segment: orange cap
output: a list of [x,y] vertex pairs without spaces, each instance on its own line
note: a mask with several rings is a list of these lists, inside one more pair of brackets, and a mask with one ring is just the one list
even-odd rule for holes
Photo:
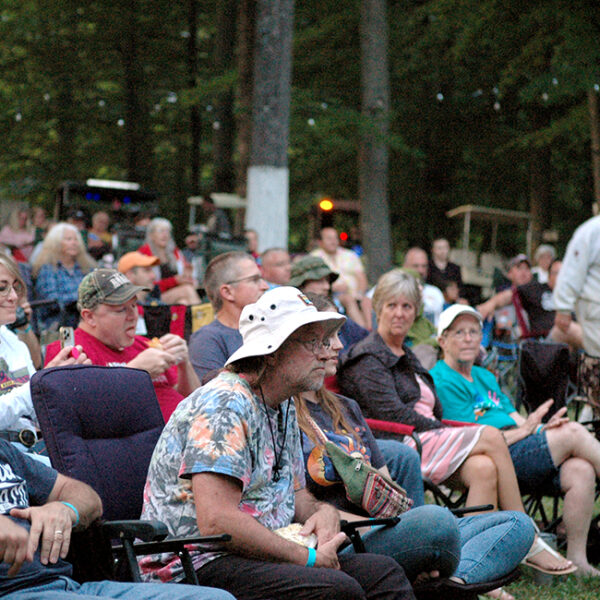
[[118,270],[122,273],[126,273],[131,269],[135,267],[143,267],[154,266],[160,263],[158,258],[154,256],[148,256],[139,252],[135,251],[127,253],[121,257],[118,263]]

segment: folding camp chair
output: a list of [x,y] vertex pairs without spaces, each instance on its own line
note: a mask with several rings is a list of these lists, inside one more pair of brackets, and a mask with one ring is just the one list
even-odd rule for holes
[[168,333],[173,333],[189,341],[190,335],[201,327],[211,322],[214,318],[214,313],[210,303],[204,303],[192,306],[178,305],[168,305],[144,306],[144,319],[147,330],[147,337],[151,338],[156,337],[160,337]]
[[[123,367],[108,367],[75,365],[38,371],[32,378],[30,386],[34,405],[52,464],[61,473],[89,484],[99,495],[104,507],[103,517],[106,521],[90,529],[79,543],[87,550],[78,547],[73,559],[77,577],[85,579],[124,578],[140,581],[136,555],[173,552],[180,556],[188,583],[198,583],[190,556],[183,544],[224,542],[229,536],[216,536],[182,540],[165,540],[168,528],[160,522],[140,521],[145,480],[150,459],[164,423],[149,374],[145,371]],[[96,562],[83,564],[77,558],[82,554],[91,555]],[[141,539],[144,543],[134,545],[134,539]]]

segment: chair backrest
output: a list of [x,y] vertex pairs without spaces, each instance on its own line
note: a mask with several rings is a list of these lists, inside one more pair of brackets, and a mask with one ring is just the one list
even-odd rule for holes
[[164,424],[150,375],[145,371],[123,367],[110,367],[75,365],[42,370],[31,378],[31,392],[34,406],[46,443],[52,464],[59,472],[87,483],[95,489],[102,499],[105,519],[138,519],[141,513],[144,485],[151,456]]
[[529,412],[533,411],[549,398],[554,398],[554,403],[544,419],[545,422],[559,409],[565,405],[569,378],[569,348],[566,344],[545,342],[533,340],[526,340],[521,343],[518,369],[519,379],[519,397]]

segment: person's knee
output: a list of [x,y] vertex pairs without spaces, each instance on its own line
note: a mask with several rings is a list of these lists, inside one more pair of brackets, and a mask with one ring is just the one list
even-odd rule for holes
[[572,458],[565,461],[560,468],[560,475],[561,487],[565,493],[571,490],[576,490],[593,494],[595,488],[596,474],[593,465],[584,459],[578,458]]
[[483,429],[480,439],[487,444],[490,448],[495,450],[500,449],[506,446],[504,439],[500,431],[494,427],[488,426]]
[[475,483],[485,483],[497,485],[497,471],[496,466],[492,458],[483,454],[470,456],[465,463],[465,467],[464,471],[466,483],[470,484]]
[[319,574],[325,576],[325,581],[319,581],[319,599],[328,600],[361,600],[366,599],[365,593],[360,585],[351,575],[344,572],[329,569],[324,573]]

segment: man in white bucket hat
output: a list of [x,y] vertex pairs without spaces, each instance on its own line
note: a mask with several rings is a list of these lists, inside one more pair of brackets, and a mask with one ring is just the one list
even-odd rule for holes
[[[310,300],[294,287],[277,287],[243,309],[239,327],[244,343],[229,359],[225,369],[179,404],[159,439],[149,467],[142,519],[158,519],[167,525],[171,536],[226,533],[233,535],[229,544],[193,552],[193,562],[202,585],[214,580],[241,600],[256,600],[275,597],[281,600],[326,600],[358,598],[414,599],[413,593],[401,568],[386,556],[363,554],[336,554],[345,537],[339,530],[340,513],[330,505],[316,501],[305,488],[304,466],[292,395],[322,387],[329,348],[345,318],[334,312],[318,312]],[[142,566],[149,579],[176,580],[183,570],[178,556],[163,555]],[[302,535],[316,534],[317,550],[285,539],[273,532],[294,522],[303,523]]]

